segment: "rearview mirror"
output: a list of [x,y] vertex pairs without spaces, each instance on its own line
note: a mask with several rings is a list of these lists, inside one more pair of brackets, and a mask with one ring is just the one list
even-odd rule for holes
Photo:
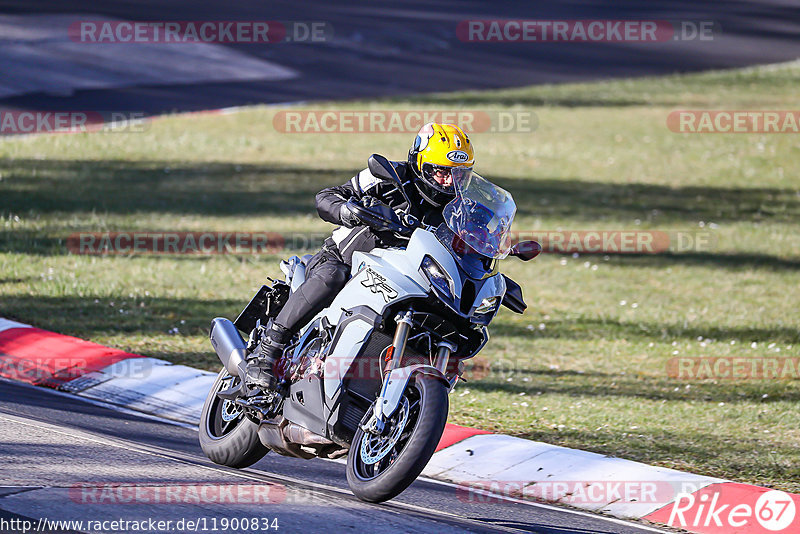
[[535,241],[521,241],[513,246],[510,254],[523,260],[524,261],[528,261],[534,259],[541,251],[541,245]]
[[368,169],[373,176],[394,182],[395,184],[402,194],[409,207],[412,204],[403,187],[402,182],[394,167],[388,159],[381,155],[377,154],[372,154],[368,160]]
[[371,174],[377,177],[397,182],[399,182],[399,178],[394,168],[388,160],[388,159],[381,155],[377,154],[373,154],[369,157],[368,164],[368,168]]

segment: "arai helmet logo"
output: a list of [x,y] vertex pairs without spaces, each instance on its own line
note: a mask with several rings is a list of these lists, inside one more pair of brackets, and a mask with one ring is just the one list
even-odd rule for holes
[[455,150],[448,152],[446,156],[448,160],[453,161],[451,162],[461,163],[465,162],[469,160],[469,156],[466,152],[459,150]]

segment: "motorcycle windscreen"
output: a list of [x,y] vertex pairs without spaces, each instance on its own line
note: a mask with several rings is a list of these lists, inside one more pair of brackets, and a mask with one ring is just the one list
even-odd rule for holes
[[516,212],[516,205],[510,193],[485,179],[467,168],[454,168],[452,174],[456,192],[456,198],[446,205],[443,211],[445,222],[450,229],[477,252],[485,256],[498,259],[504,258],[510,253],[511,245],[510,229]]

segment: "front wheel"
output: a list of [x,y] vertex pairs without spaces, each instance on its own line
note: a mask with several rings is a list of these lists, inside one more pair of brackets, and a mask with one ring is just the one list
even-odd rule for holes
[[248,419],[241,407],[230,401],[221,399],[217,396],[217,392],[227,388],[239,381],[239,377],[232,377],[224,368],[217,377],[207,397],[202,410],[199,428],[199,439],[201,447],[208,458],[218,464],[236,468],[248,467],[262,458],[270,450],[259,441],[257,424]]
[[347,463],[347,480],[352,491],[359,499],[370,502],[382,502],[397,496],[415,480],[425,467],[435,451],[446,424],[449,406],[446,386],[438,379],[425,375],[415,375],[409,382],[398,408],[386,424],[386,430],[380,437],[366,432],[359,427],[354,436]]

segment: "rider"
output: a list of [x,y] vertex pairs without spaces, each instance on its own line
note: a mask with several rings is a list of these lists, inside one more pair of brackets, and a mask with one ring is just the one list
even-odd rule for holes
[[469,172],[474,164],[474,151],[469,138],[457,125],[428,123],[419,130],[405,162],[392,162],[413,205],[409,205],[394,183],[373,176],[366,168],[345,184],[324,189],[316,195],[317,210],[323,220],[340,225],[324,243],[322,249],[310,259],[306,267],[306,279],[290,296],[262,339],[261,345],[247,365],[247,383],[266,388],[274,387],[276,383],[273,367],[282,354],[285,345],[300,328],[331,303],[350,277],[352,256],[355,251],[367,252],[376,247],[398,245],[397,238],[384,232],[378,232],[362,224],[358,216],[349,209],[347,202],[352,199],[364,205],[380,202],[399,212],[409,213],[427,225],[437,226],[443,222],[442,208],[456,196],[451,171],[457,167]]

